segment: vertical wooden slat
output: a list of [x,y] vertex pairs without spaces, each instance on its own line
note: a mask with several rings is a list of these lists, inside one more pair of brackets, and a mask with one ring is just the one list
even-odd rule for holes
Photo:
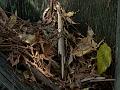
[[115,86],[115,90],[120,90],[120,0],[118,0],[118,4],[117,15],[117,24],[116,37],[116,74],[115,72],[116,79]]

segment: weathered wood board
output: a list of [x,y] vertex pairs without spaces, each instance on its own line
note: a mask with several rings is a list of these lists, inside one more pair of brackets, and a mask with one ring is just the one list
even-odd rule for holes
[[21,82],[18,78],[17,76],[10,66],[9,66],[5,57],[3,57],[3,55],[0,51],[0,90],[44,90],[42,88],[38,87],[31,85],[33,86],[26,85],[26,84]]

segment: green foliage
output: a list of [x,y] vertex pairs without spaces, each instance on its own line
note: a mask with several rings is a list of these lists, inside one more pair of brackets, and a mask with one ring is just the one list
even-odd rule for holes
[[103,44],[102,44],[97,52],[97,65],[98,73],[101,74],[106,71],[106,69],[110,66],[112,58],[111,55],[111,48],[105,43]]

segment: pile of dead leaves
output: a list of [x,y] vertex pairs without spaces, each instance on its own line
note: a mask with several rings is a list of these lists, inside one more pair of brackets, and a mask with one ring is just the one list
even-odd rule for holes
[[[66,13],[66,12],[61,6],[59,2],[57,1],[52,0],[52,2],[50,2],[49,7],[44,11],[42,21],[38,23],[30,23],[29,21],[25,21],[21,19],[14,14],[10,14],[12,15],[8,17],[2,8],[0,8],[0,51],[4,53],[4,54],[8,56],[8,61],[11,65],[18,73],[23,75],[24,76],[20,78],[23,79],[28,82],[26,83],[37,82],[41,82],[48,86],[52,89],[56,89],[57,90],[62,88],[67,89],[73,89],[77,88],[78,89],[82,88],[82,82],[84,82],[94,80],[106,80],[105,77],[100,77],[100,73],[101,74],[110,66],[111,60],[111,49],[105,42],[100,48],[99,47],[103,41],[103,39],[98,45],[95,41],[93,37],[94,33],[92,29],[88,24],[87,26],[87,30],[86,35],[88,36],[81,35],[80,32],[76,32],[72,31],[71,33],[69,26],[79,25],[79,23],[75,23],[71,18],[76,13],[74,12],[70,12]],[[99,51],[98,48],[101,49]],[[103,67],[102,69],[100,68]]]

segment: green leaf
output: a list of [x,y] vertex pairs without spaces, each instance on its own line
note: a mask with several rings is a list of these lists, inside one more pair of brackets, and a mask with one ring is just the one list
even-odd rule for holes
[[102,44],[97,52],[97,65],[98,73],[101,74],[106,71],[106,69],[110,66],[112,58],[111,55],[111,48],[105,43],[103,44]]

